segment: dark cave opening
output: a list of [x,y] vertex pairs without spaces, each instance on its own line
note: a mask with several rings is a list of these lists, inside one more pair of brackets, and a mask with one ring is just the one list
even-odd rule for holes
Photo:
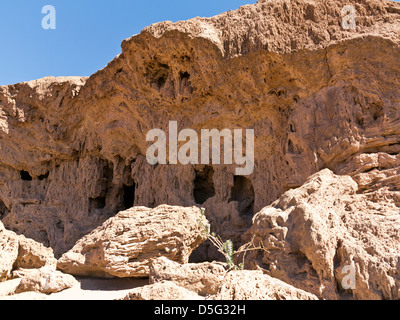
[[195,202],[198,204],[204,204],[207,200],[215,195],[215,190],[213,180],[214,170],[211,166],[207,166],[201,171],[196,171],[196,177],[194,183],[194,189],[193,193]]
[[30,176],[29,172],[22,170],[21,172],[20,170],[20,175],[22,180],[25,181],[31,181],[33,180],[31,174]]
[[149,79],[152,88],[160,92],[161,90],[166,84],[169,76],[170,70],[169,66],[165,64],[161,63],[157,61],[152,61],[147,65],[146,70],[147,68],[145,76]]
[[190,78],[190,74],[187,72],[180,72],[179,77],[179,93],[182,95],[188,94],[192,94],[193,91],[191,85]]
[[252,218],[254,214],[254,207],[255,195],[253,186],[250,180],[242,176],[234,176],[234,185],[231,191],[231,197],[229,201],[236,201],[240,204],[238,208],[240,214],[250,218]]
[[106,204],[106,198],[104,197],[99,197],[95,198],[89,198],[89,203],[90,211],[97,209],[101,209],[105,208]]
[[134,183],[133,185],[129,186],[125,185],[123,187],[123,194],[124,194],[123,198],[124,210],[126,210],[133,207],[134,206],[135,198],[135,191],[136,187]]
[[49,176],[49,172],[48,172],[44,174],[39,176],[38,178],[41,182],[42,181],[48,178]]
[[157,82],[157,86],[158,90],[161,90],[164,86],[166,84],[166,80],[164,76],[160,76],[162,77],[158,78]]
[[190,74],[187,72],[180,72],[180,79],[181,83],[182,83],[186,84],[190,77]]
[[8,209],[2,200],[0,200],[0,222],[9,212],[9,210]]

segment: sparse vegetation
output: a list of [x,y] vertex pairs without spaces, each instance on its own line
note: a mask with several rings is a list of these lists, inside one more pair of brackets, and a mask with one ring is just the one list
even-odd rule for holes
[[[232,240],[223,241],[220,236],[211,231],[211,227],[209,224],[205,225],[202,222],[202,220],[199,220],[199,224],[204,227],[207,238],[217,249],[225,258],[229,268],[229,270],[244,270],[244,264],[245,256],[248,251],[257,250],[266,250],[262,246],[256,247],[254,244],[254,239],[248,243],[240,249],[235,252],[234,247]],[[234,256],[238,255],[243,254],[242,262],[238,264],[235,264]],[[205,209],[201,207],[201,215],[205,218]]]

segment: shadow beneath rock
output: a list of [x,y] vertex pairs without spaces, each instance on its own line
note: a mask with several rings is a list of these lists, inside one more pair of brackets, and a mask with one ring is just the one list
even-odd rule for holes
[[81,290],[100,291],[112,291],[125,290],[132,289],[148,285],[149,283],[149,279],[125,278],[108,279],[86,278],[79,278],[78,276],[77,280],[81,283]]

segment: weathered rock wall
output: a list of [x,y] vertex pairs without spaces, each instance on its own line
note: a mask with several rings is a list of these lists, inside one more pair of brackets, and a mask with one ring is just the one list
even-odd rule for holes
[[[215,231],[225,238],[232,238],[238,246],[242,241],[241,236],[250,226],[252,216],[288,190],[302,185],[310,175],[327,167],[339,174],[358,175],[364,183],[363,192],[376,187],[376,180],[362,180],[362,171],[383,170],[372,161],[363,169],[362,157],[388,158],[383,169],[397,172],[398,162],[389,160],[400,152],[400,76],[399,44],[400,4],[388,1],[348,1],[357,9],[357,30],[345,30],[341,28],[342,1],[282,1],[263,1],[211,18],[197,18],[184,22],[155,24],[122,43],[122,52],[107,67],[88,78],[49,78],[13,85],[0,87],[0,218],[6,227],[52,247],[58,256],[70,249],[76,241],[118,212],[134,205],[153,207],[163,204],[187,206],[200,205],[207,209],[207,217]],[[150,143],[145,141],[148,130],[158,128],[168,131],[169,121],[177,121],[179,129],[255,129],[255,169],[252,175],[244,177],[235,176],[236,165],[193,166],[171,165],[150,166],[146,161],[145,155]],[[397,190],[398,183],[394,174],[393,190]]]

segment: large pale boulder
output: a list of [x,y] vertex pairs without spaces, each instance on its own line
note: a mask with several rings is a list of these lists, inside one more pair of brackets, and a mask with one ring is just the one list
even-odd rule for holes
[[46,247],[42,244],[37,242],[22,235],[18,236],[19,243],[18,256],[15,262],[14,268],[32,269],[39,268],[46,266],[52,267],[55,269],[57,261],[54,256],[53,249]]
[[161,257],[153,260],[150,269],[150,283],[155,283],[165,281],[171,281],[182,287],[195,292],[203,296],[216,294],[220,287],[222,282],[225,277],[227,272],[227,265],[219,262],[209,262],[199,263],[181,264],[172,261],[164,257]]
[[52,249],[46,247],[42,244],[37,242],[22,235],[18,235],[12,231],[6,230],[0,220],[0,281],[5,280],[10,276],[12,271],[20,268],[31,269],[40,268],[46,266],[52,267],[55,269],[57,260],[55,258]]
[[6,230],[0,220],[0,281],[5,281],[11,273],[13,269],[14,263],[18,256],[18,236],[14,233]]
[[399,199],[397,193],[387,188],[365,193],[361,193],[356,182],[350,176],[338,176],[326,169],[314,175],[301,187],[284,193],[276,202],[265,208],[254,217],[252,227],[248,235],[257,244],[262,244],[266,250],[249,252],[246,256],[246,266],[260,267],[270,275],[325,299],[353,298],[360,299],[400,299],[400,277],[399,273],[400,261],[400,228]]
[[51,294],[56,293],[79,285],[78,281],[72,276],[55,270],[54,268],[46,266],[39,269],[22,269],[14,273],[21,279],[19,283],[15,290],[15,294],[26,292],[33,292],[47,294]]
[[163,205],[153,209],[142,207],[137,207],[118,213],[115,217],[111,218],[98,228],[77,242],[75,246],[58,260],[57,267],[63,271],[74,275],[85,276],[110,277],[148,277],[151,261],[155,258],[163,256],[180,263],[187,263],[190,255],[194,249],[200,245],[206,238],[204,226],[208,223],[197,207],[186,208]]
[[175,283],[170,281],[165,281],[153,284],[132,290],[126,297],[120,300],[175,300],[203,300],[205,299],[198,295],[196,293],[185,288],[179,286]]
[[0,299],[2,300],[6,297],[10,295],[14,294],[21,281],[21,278],[16,278],[14,279],[9,280],[2,282],[0,282]]
[[276,279],[264,274],[260,271],[252,271],[246,270],[244,271],[231,271],[224,280],[218,293],[212,297],[215,300],[319,300],[316,296],[303,290],[294,287],[280,280]]

